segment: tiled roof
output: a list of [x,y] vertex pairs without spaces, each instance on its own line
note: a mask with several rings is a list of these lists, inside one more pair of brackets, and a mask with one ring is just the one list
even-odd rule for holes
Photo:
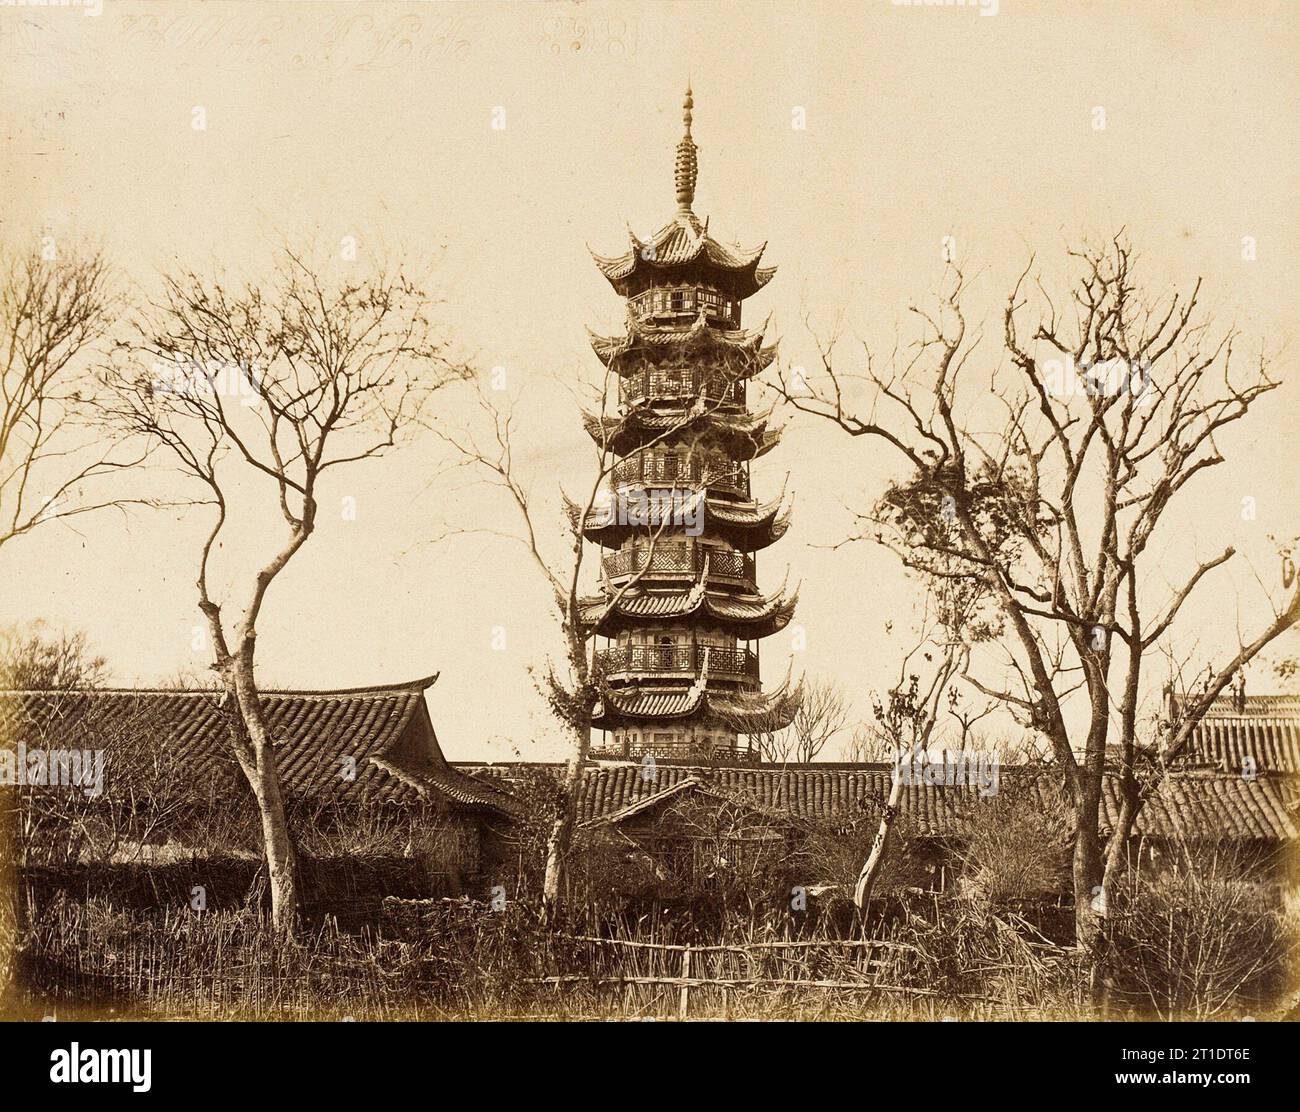
[[767,503],[745,502],[732,502],[709,499],[706,506],[706,512],[716,521],[728,524],[754,525],[770,523],[774,531],[779,527],[782,532],[788,527],[789,511],[788,507],[783,510],[786,499],[785,481],[777,497]]
[[1290,774],[1300,773],[1300,718],[1293,716],[1284,717],[1207,715],[1197,726],[1184,754],[1183,761],[1184,766],[1210,766],[1229,772],[1238,773],[1250,767],[1257,773],[1280,772]]
[[622,256],[606,257],[591,253],[600,270],[621,294],[626,291],[628,281],[637,271],[669,269],[695,263],[717,270],[733,273],[740,284],[737,293],[744,298],[766,284],[775,273],[775,268],[757,268],[766,244],[750,249],[726,245],[711,237],[707,227],[692,211],[678,212],[648,240],[643,241],[629,231],[630,249]]
[[[618,814],[641,803],[653,808],[655,797],[674,798],[686,791],[669,791],[688,782],[716,795],[748,802],[759,808],[802,818],[847,819],[882,806],[889,792],[891,770],[886,766],[721,768],[658,764],[652,768],[632,763],[590,766],[586,771],[578,807],[583,823],[631,816]],[[1295,840],[1300,834],[1300,786],[1293,780],[1179,774],[1170,776],[1139,815],[1135,832],[1138,836],[1206,840],[1220,838],[1271,841]],[[979,788],[916,784],[904,787],[901,809],[922,836],[952,836],[960,833],[965,809],[980,805]],[[1102,833],[1109,836],[1119,813],[1118,779],[1108,776],[1103,794]],[[1031,775],[1030,789],[1046,797],[1055,790],[1055,779],[1027,769],[1002,768],[1002,783],[1015,776]],[[492,774],[509,776],[508,769],[494,768]]]
[[675,356],[682,351],[716,351],[726,355],[734,354],[742,356],[737,369],[742,376],[749,377],[768,367],[775,360],[779,347],[777,343],[763,344],[769,322],[755,329],[722,329],[711,324],[702,310],[690,324],[675,326],[660,324],[651,325],[635,316],[629,316],[626,334],[613,336],[604,336],[588,330],[593,349],[602,362],[613,369],[620,356],[631,351],[642,350],[652,354],[658,349]]
[[1196,728],[1181,758],[1181,767],[1211,767],[1234,773],[1249,769],[1258,774],[1275,773],[1300,774],[1300,696],[1276,694],[1247,696],[1239,701],[1232,696],[1223,696],[1213,702]]
[[[787,503],[784,486],[777,498],[767,503],[728,501],[720,498],[706,497],[702,516],[705,522],[725,529],[734,547],[745,552],[757,551],[769,546],[784,535],[790,526],[791,508]],[[682,502],[665,499],[663,503],[650,499],[647,503],[646,521],[634,524],[629,520],[619,520],[628,515],[595,508],[588,514],[583,529],[588,539],[605,547],[618,548],[628,536],[659,526],[662,516],[682,513]],[[565,506],[570,518],[576,521],[582,508],[565,497]],[[614,512],[620,509],[616,500],[612,504]]]
[[[1300,695],[1281,693],[1243,696],[1239,702],[1233,694],[1221,695],[1213,701],[1207,711],[1207,716],[1226,717],[1284,716],[1300,717]],[[1184,696],[1175,700],[1178,705],[1194,697]]]
[[595,442],[616,453],[627,455],[668,432],[684,432],[698,426],[715,442],[725,446],[735,460],[757,459],[774,448],[781,438],[781,430],[767,428],[768,417],[762,414],[732,413],[700,403],[692,409],[678,408],[667,412],[640,407],[622,416],[604,415],[583,411],[583,426]]
[[[1276,778],[1248,780],[1238,775],[1174,775],[1166,777],[1156,795],[1148,802],[1139,815],[1136,833],[1151,836],[1211,840],[1220,836],[1233,839],[1293,840],[1300,836],[1300,786],[1295,781]],[[1103,833],[1110,834],[1118,815],[1120,800],[1117,778],[1108,777],[1103,788]]]
[[786,627],[793,615],[798,601],[798,591],[786,596],[784,587],[770,595],[736,594],[706,590],[706,569],[692,589],[673,591],[629,591],[620,596],[612,611],[606,614],[607,596],[593,596],[581,600],[582,620],[590,625],[600,621],[599,632],[606,636],[616,634],[620,629],[636,627],[643,619],[683,618],[699,613],[707,615],[745,639],[766,637]]
[[744,733],[751,733],[761,729],[782,729],[792,721],[803,697],[802,680],[792,688],[788,674],[780,687],[770,692],[727,692],[707,688],[707,675],[701,675],[692,687],[630,686],[607,690],[593,717],[593,727],[607,729],[626,724],[643,724],[645,719],[682,720],[698,716],[702,721],[719,724]]
[[[420,716],[427,720],[424,692],[436,676],[410,683],[342,691],[264,691],[261,697],[273,732],[281,783],[290,797],[357,802],[411,802],[437,795],[466,806],[500,806],[503,793],[446,765],[429,724],[425,748],[408,728]],[[246,790],[229,742],[223,697],[219,691],[118,689],[74,692],[0,691],[0,743],[107,749],[106,794],[113,796],[113,757],[135,761],[146,752],[169,784],[207,796]]]

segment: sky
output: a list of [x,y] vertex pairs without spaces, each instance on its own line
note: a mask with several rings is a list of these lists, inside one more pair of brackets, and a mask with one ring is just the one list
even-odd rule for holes
[[[1240,555],[1187,612],[1189,635],[1216,646],[1267,612],[1259,581],[1277,578],[1269,534],[1296,535],[1296,375],[1292,373],[1300,268],[1296,116],[1300,9],[1291,4],[1000,1],[996,11],[889,3],[402,3],[105,2],[87,7],[0,6],[0,242],[100,242],[138,296],[156,290],[159,273],[179,265],[256,275],[278,237],[328,250],[345,239],[435,273],[458,351],[484,373],[503,367],[517,401],[520,459],[560,560],[559,489],[578,492],[591,460],[570,387],[599,371],[585,331],[618,332],[624,307],[592,263],[587,248],[612,255],[669,219],[683,87],[692,82],[700,169],[695,208],[719,239],[766,244],[778,277],[745,305],[749,326],[768,318],[786,366],[812,365],[815,335],[839,328],[849,360],[865,345],[885,351],[942,282],[945,242],[973,275],[972,310],[993,319],[1031,254],[1049,282],[1067,276],[1067,247],[1126,228],[1154,290],[1202,279],[1215,315],[1275,353],[1286,382],[1248,429],[1223,439],[1229,463],[1206,477],[1160,554],[1172,582],[1186,562],[1234,543]],[[529,673],[560,647],[544,583],[514,542],[511,508],[491,489],[445,474],[445,450],[430,436],[332,483],[317,534],[272,588],[259,633],[263,685],[349,688],[440,674],[428,700],[443,748],[453,759],[557,758],[564,746]],[[754,467],[756,493],[771,497],[787,473],[796,508],[790,533],[761,558],[763,587],[775,588],[787,563],[801,590],[796,626],[763,645],[767,682],[794,671],[839,682],[865,717],[872,693],[892,683],[918,594],[890,554],[868,544],[838,545],[852,529],[851,507],[869,504],[898,470],[887,453],[787,411],[783,444]],[[81,517],[31,534],[0,554],[0,618],[84,629],[121,684],[152,684],[207,662],[195,643],[195,562],[206,510]],[[273,519],[252,511],[233,530],[220,570],[235,585],[266,555]],[[449,430],[470,419],[463,398],[434,401]],[[1245,496],[1258,504],[1254,521],[1240,516]],[[350,498],[356,519],[328,510]]]

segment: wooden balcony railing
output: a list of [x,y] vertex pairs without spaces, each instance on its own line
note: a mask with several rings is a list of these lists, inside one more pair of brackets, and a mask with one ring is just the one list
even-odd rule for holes
[[708,654],[708,667],[711,675],[726,675],[759,679],[759,662],[756,654],[749,650],[738,648],[733,649],[699,645],[635,645],[612,648],[601,652],[599,658],[607,673],[614,674],[634,672],[645,673],[677,673],[698,675],[703,668],[706,649]]
[[733,382],[716,371],[697,366],[687,368],[665,369],[647,369],[620,380],[619,399],[622,404],[633,405],[649,400],[663,400],[692,399],[703,396],[706,401],[739,405],[745,405],[745,384],[743,380]]
[[612,476],[616,484],[641,483],[652,486],[701,485],[748,497],[748,477],[743,467],[723,459],[682,458],[670,453],[654,451],[642,451],[619,462],[613,469]]
[[751,584],[755,582],[755,563],[753,557],[743,553],[679,544],[656,544],[651,551],[650,547],[621,550],[604,557],[603,564],[606,575],[612,578],[619,578],[640,572],[699,576],[707,554],[710,578],[720,578],[741,580]]

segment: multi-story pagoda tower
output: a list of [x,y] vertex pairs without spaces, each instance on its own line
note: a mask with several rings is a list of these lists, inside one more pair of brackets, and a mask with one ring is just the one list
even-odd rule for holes
[[593,628],[606,675],[605,695],[596,709],[593,727],[602,730],[592,754],[608,758],[753,759],[757,756],[739,736],[780,729],[792,719],[802,694],[788,679],[770,694],[761,692],[758,643],[789,624],[796,596],[758,591],[755,555],[780,539],[789,525],[784,489],[771,501],[759,502],[751,495],[750,463],[774,447],[780,434],[747,408],[747,384],[776,358],[776,345],[764,345],[764,329],[741,329],[742,303],[772,279],[776,269],[759,267],[763,246],[749,251],[717,242],[693,211],[698,164],[691,132],[693,98],[688,88],[684,104],[685,134],[677,146],[675,163],[676,213],[648,242],[634,236],[625,255],[594,260],[617,293],[627,300],[627,331],[619,337],[593,336],[593,348],[617,381],[617,404],[611,413],[584,414],[588,432],[614,457],[609,505],[583,522],[585,537],[603,547],[601,594],[585,601],[584,616]]

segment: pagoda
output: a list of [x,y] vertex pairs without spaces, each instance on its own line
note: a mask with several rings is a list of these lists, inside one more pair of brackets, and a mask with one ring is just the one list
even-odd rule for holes
[[699,161],[691,132],[693,97],[688,87],[684,104],[684,131],[675,158],[676,213],[647,241],[630,234],[629,250],[617,257],[592,256],[627,308],[626,333],[612,337],[592,335],[593,348],[609,371],[608,403],[600,413],[584,413],[586,427],[609,463],[610,487],[603,502],[581,522],[586,539],[602,547],[600,594],[584,600],[582,614],[592,636],[604,692],[594,712],[593,758],[624,759],[656,758],[750,763],[758,757],[746,736],[788,726],[802,694],[789,678],[768,694],[761,690],[758,645],[790,623],[798,592],[761,593],[757,581],[757,555],[785,534],[790,518],[784,488],[770,501],[760,502],[751,495],[751,462],[775,447],[780,433],[747,407],[747,385],[776,357],[776,345],[764,343],[765,328],[742,329],[742,303],[770,281],[776,269],[759,266],[765,244],[751,250],[719,243],[693,211]]

